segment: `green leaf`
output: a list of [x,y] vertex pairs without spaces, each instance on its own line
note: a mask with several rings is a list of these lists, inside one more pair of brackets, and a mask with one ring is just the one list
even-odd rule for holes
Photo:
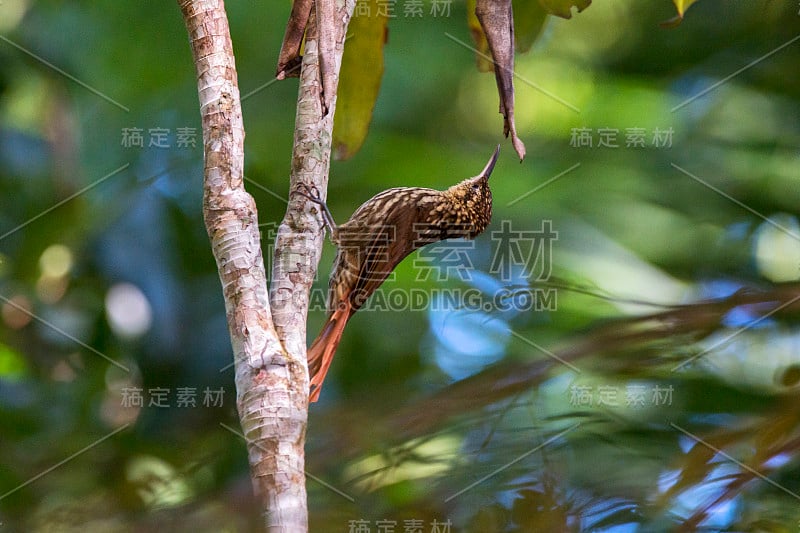
[[572,15],[571,8],[576,7],[580,13],[591,4],[591,0],[539,0],[542,7],[546,11],[551,14],[567,19],[571,18]]
[[535,0],[518,0],[513,2],[513,11],[515,39],[515,47],[517,52],[523,53],[528,51],[542,31],[548,13],[543,9],[540,3]]
[[388,36],[387,19],[384,9],[379,9],[378,0],[360,0],[364,5],[350,21],[348,36],[346,41],[340,74],[333,134],[333,148],[336,159],[342,160],[350,158],[359,150],[365,140],[379,91],[384,67],[383,49]]

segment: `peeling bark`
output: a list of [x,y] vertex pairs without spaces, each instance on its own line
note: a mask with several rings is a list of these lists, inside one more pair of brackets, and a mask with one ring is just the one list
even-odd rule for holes
[[[276,331],[287,350],[294,354],[306,354],[306,320],[309,291],[315,277],[324,238],[322,219],[317,206],[301,195],[291,194],[286,214],[277,232],[270,295]],[[332,142],[333,120],[336,102],[336,86],[332,87],[330,106],[326,115],[320,96],[321,76],[318,62],[320,53],[315,11],[313,7],[307,30],[298,95],[290,191],[301,188],[300,184],[319,191],[322,199],[326,197]],[[355,5],[355,0],[347,0],[336,4],[333,53],[331,67],[334,81],[338,80],[347,26]],[[308,377],[306,373],[304,383],[308,388]]]
[[[197,73],[205,160],[203,213],[224,294],[228,324],[234,355],[238,410],[247,445],[254,489],[262,508],[265,528],[271,531],[299,532],[307,530],[307,513],[304,468],[304,443],[307,418],[308,380],[305,359],[305,346],[287,352],[280,341],[270,309],[255,202],[243,187],[244,132],[236,70],[227,18],[222,0],[178,0],[186,24]],[[304,335],[304,315],[291,326],[302,325],[296,335]]]
[[323,116],[327,115],[332,109],[332,102],[336,95],[338,84],[338,74],[341,63],[341,54],[338,54],[338,62],[336,58],[336,45],[343,42],[343,32],[336,34],[349,23],[350,14],[347,15],[347,20],[344,25],[340,24],[337,11],[336,0],[316,0],[317,23],[316,27],[318,47],[318,57],[319,69],[322,85],[321,95]]

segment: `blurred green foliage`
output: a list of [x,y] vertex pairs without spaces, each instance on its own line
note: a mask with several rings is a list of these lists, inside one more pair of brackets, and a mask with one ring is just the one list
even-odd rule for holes
[[[359,520],[377,532],[380,519],[402,527],[451,521],[453,531],[662,531],[694,519],[710,530],[794,531],[800,519],[795,377],[800,360],[796,315],[761,317],[775,305],[736,305],[719,324],[694,336],[666,336],[609,350],[591,346],[572,368],[556,364],[513,397],[453,407],[434,395],[467,376],[486,392],[499,388],[519,370],[573,346],[584,333],[660,307],[724,297],[743,289],[770,290],[800,278],[798,159],[800,155],[800,20],[795,3],[698,1],[674,30],[658,26],[676,13],[667,0],[596,2],[570,20],[549,18],[529,53],[517,57],[517,125],[529,155],[520,165],[507,142],[492,179],[495,222],[468,252],[474,276],[419,274],[445,256],[426,252],[404,261],[385,292],[478,290],[486,299],[508,288],[556,289],[555,310],[397,308],[357,314],[348,327],[319,404],[312,406],[308,439],[309,504],[313,531],[350,531]],[[231,357],[220,287],[201,218],[202,158],[195,79],[185,30],[176,5],[168,2],[72,2],[5,0],[0,7],[0,531],[250,530],[258,523],[236,411]],[[502,125],[493,77],[476,71],[474,53],[454,40],[470,43],[465,3],[453,2],[448,16],[433,16],[426,0],[422,17],[405,17],[401,0],[390,23],[383,80],[367,139],[352,160],[332,164],[328,199],[340,222],[371,195],[392,186],[445,187],[477,172],[499,139]],[[265,259],[271,261],[271,234],[285,210],[297,81],[274,82],[272,74],[290,3],[231,3],[227,6],[243,99],[248,187],[259,205]],[[558,234],[548,263],[518,264],[503,278],[494,267],[504,220],[516,231],[539,231],[546,220]],[[325,288],[334,250],[326,245],[308,330],[311,337],[323,321]],[[422,431],[409,430],[408,408],[420,419],[437,420]],[[692,363],[674,372],[674,365],[700,354]],[[768,483],[730,458],[770,478]],[[726,451],[718,454],[697,439]]]

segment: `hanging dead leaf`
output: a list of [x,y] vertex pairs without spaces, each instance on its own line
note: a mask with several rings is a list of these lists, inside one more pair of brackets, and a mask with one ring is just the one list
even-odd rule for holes
[[514,118],[514,88],[513,84],[514,70],[514,29],[512,5],[511,0],[477,0],[475,12],[487,39],[494,63],[495,74],[500,100],[499,110],[504,117],[504,136],[511,134],[512,143],[520,159],[524,159],[525,153],[525,146],[517,135]]
[[299,77],[301,61],[300,51],[309,17],[313,0],[295,0],[292,6],[292,10],[287,25],[279,56],[278,65],[276,71],[276,78],[280,80],[290,77]]
[[290,77],[297,77],[300,73],[301,58],[300,51],[307,28],[310,16],[315,16],[317,38],[320,85],[320,98],[323,118],[328,112],[337,90],[338,79],[333,65],[336,44],[344,41],[343,26],[337,23],[337,9],[336,0],[294,0],[280,52],[275,77],[280,80]]

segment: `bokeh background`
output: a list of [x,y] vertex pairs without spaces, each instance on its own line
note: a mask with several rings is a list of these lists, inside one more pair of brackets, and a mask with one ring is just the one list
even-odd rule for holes
[[[679,527],[745,531],[795,531],[800,521],[797,401],[800,336],[791,304],[800,271],[800,122],[800,16],[796,2],[700,0],[675,29],[659,26],[676,14],[668,0],[599,0],[570,20],[549,18],[529,53],[517,56],[517,126],[529,153],[521,165],[506,141],[493,177],[494,223],[474,244],[453,243],[408,258],[384,292],[423,295],[419,304],[398,303],[359,312],[348,327],[319,403],[311,407],[307,453],[309,502],[312,531],[663,531]],[[3,0],[0,14],[0,531],[251,531],[260,523],[251,493],[245,446],[238,432],[230,348],[220,287],[202,220],[202,146],[194,71],[183,23],[175,3]],[[367,140],[353,159],[332,164],[328,204],[339,222],[371,195],[394,185],[444,188],[480,170],[503,130],[493,76],[475,69],[463,2],[451,2],[449,15],[432,16],[430,0],[423,0],[423,17],[405,17],[401,0],[389,25],[384,78]],[[271,262],[271,234],[285,212],[297,81],[271,81],[290,3],[230,3],[228,9],[245,115],[247,187],[258,203],[265,258]],[[326,243],[308,331],[312,337],[324,320],[324,295],[334,249]],[[653,330],[631,317],[667,311],[677,331]],[[441,304],[452,294],[480,295],[478,305]],[[538,295],[540,305],[529,308],[496,295]],[[546,227],[558,234],[543,247],[530,249]],[[745,306],[724,298],[756,294]],[[723,298],[717,307],[698,302]]]

